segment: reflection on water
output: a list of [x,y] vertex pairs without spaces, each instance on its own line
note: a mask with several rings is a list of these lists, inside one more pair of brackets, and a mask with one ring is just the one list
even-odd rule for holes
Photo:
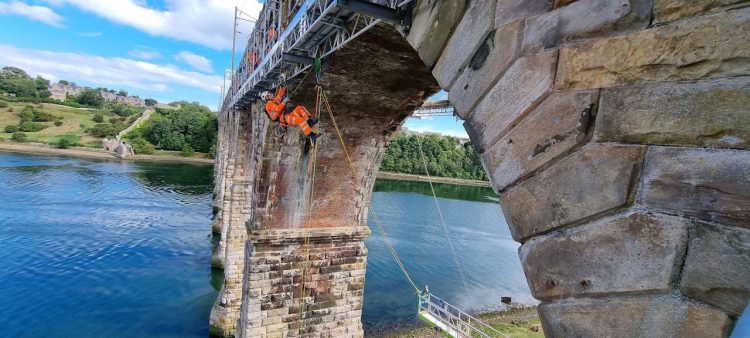
[[[488,311],[502,308],[500,296],[512,296],[515,302],[533,303],[517,254],[518,244],[513,241],[494,192],[488,188],[435,184],[435,189],[452,241],[468,283],[469,291],[467,295],[461,282],[458,270],[453,260],[427,183],[379,180],[375,184],[372,202],[395,248],[415,282],[422,289],[426,284],[434,294],[464,309],[474,311]],[[413,290],[398,268],[370,216],[370,223],[373,233],[366,242],[369,252],[365,288],[363,318],[366,334],[372,336],[401,327],[418,325],[416,314],[416,297]]]
[[217,293],[216,284],[212,285],[210,264],[211,167],[152,163],[128,163],[81,160],[56,157],[0,154],[0,286],[0,325],[4,336],[43,336],[66,337],[97,336],[150,336],[169,337],[206,336],[208,332],[208,313]]
[[[223,278],[210,270],[211,167],[181,164],[108,162],[41,156],[0,154],[0,325],[2,336],[107,337],[198,337],[207,335],[209,312]],[[396,248],[419,287],[428,284],[435,294],[465,309],[488,310],[500,308],[500,296],[512,295],[517,302],[532,302],[517,256],[518,244],[512,241],[495,196],[491,189],[435,184],[447,223],[470,287],[469,294],[465,294],[442,231],[428,185],[424,183],[377,180],[372,200]],[[416,325],[416,297],[390,255],[379,233],[375,232],[366,242],[369,251],[363,318],[366,332],[372,335],[398,327]]]

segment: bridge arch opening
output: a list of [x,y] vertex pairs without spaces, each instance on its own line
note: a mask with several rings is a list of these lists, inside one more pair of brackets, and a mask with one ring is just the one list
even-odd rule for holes
[[[217,180],[218,229],[225,244],[219,255],[225,270],[225,284],[211,317],[215,334],[248,336],[303,335],[361,336],[362,295],[366,263],[367,205],[385,145],[407,116],[442,86],[480,153],[515,239],[522,243],[519,253],[533,296],[542,301],[538,311],[548,335],[635,336],[652,335],[722,336],[728,332],[750,296],[749,279],[735,273],[744,270],[750,251],[748,170],[750,127],[747,118],[749,42],[742,38],[750,25],[748,8],[723,5],[697,7],[681,1],[677,11],[660,0],[478,1],[419,0],[413,14],[411,32],[404,38],[394,27],[380,23],[328,57],[324,78],[326,91],[357,174],[351,175],[348,161],[324,115],[317,157],[313,208],[309,209],[311,157],[304,152],[304,139],[292,131],[282,138],[275,138],[258,102],[222,111]],[[315,106],[314,79],[306,78],[292,99],[311,108]],[[725,260],[727,267],[705,265],[706,256]]]

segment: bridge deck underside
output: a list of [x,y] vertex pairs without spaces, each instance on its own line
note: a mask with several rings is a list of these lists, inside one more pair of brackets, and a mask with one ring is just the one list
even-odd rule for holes
[[[360,182],[356,182],[329,115],[325,111],[321,115],[320,130],[325,136],[318,141],[317,168],[314,188],[315,204],[311,221],[311,227],[340,227],[363,226],[364,206],[369,198],[372,182],[381,158],[384,145],[409,114],[439,88],[434,78],[415,52],[393,27],[383,24],[379,24],[334,54],[327,62],[323,76],[324,88],[342,137],[357,168]],[[267,199],[267,213],[259,215],[259,226],[263,228],[299,228],[308,222],[307,207],[310,179],[309,162],[313,156],[301,154],[304,142],[298,128],[289,127],[283,140],[270,140],[271,144],[278,143],[281,147],[268,146],[266,151],[280,151],[280,163],[262,170],[273,170],[275,174],[270,184],[275,189],[260,189],[259,193],[274,192]],[[305,105],[314,115],[316,102],[315,77],[310,74],[291,98],[293,104]],[[307,187],[300,190],[300,184]]]

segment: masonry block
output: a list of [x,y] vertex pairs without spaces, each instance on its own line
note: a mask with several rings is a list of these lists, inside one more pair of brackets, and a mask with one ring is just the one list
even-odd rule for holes
[[587,133],[592,124],[598,93],[597,91],[573,91],[554,93],[536,108],[515,127],[484,153],[481,158],[495,188],[501,191],[520,178],[536,170],[553,159],[576,146],[585,142]]
[[511,22],[544,13],[552,9],[555,0],[536,0],[532,1],[526,0],[498,0],[497,3],[495,15],[495,27],[499,27]]
[[591,299],[571,299],[541,304],[538,309],[544,332],[548,337],[610,337],[614,338],[647,337],[685,337],[718,338],[727,336],[732,326],[732,322],[725,313],[708,306],[688,301],[669,295],[614,297]]
[[642,191],[638,202],[652,209],[695,217],[702,220],[750,228],[750,164],[750,151],[736,150],[724,150],[660,147],[653,147],[647,152]]
[[645,144],[682,145],[695,145],[703,147],[737,148],[750,149],[750,82],[750,77],[735,78],[687,82],[664,83],[631,87],[606,89],[602,91],[601,100],[595,132],[595,140],[600,141]]
[[680,290],[687,296],[717,307],[735,316],[739,316],[747,305],[750,298],[750,247],[750,230],[739,228],[698,223],[691,233],[688,252],[680,283]]
[[611,38],[603,39],[562,49],[556,80],[556,89],[577,88],[598,88],[666,81],[703,79],[750,74],[750,8],[743,9],[678,21],[671,24]]
[[552,91],[554,73],[557,57],[557,51],[550,51],[517,59],[489,92],[481,99],[474,110],[466,115],[458,115],[466,120],[465,127],[474,144],[481,153],[488,148],[515,124],[518,119],[544,100]]
[[503,26],[491,32],[484,41],[469,63],[462,71],[458,78],[449,90],[450,102],[459,114],[466,115],[476,103],[518,56],[518,48],[523,27],[523,21],[518,21]]
[[688,220],[680,217],[642,212],[635,212],[613,216],[584,225],[546,235],[532,238],[520,247],[519,253],[533,296],[541,300],[577,296],[593,295],[610,293],[668,291],[679,271],[687,240]]
[[603,144],[590,144],[526,181],[509,189],[501,194],[501,204],[514,239],[518,241],[524,241],[531,236],[573,223],[594,215],[631,204],[632,187],[641,167],[644,147]]
[[747,2],[747,0],[704,0],[700,1],[690,0],[654,0],[654,6],[653,10],[656,23],[663,23],[708,12],[712,12],[721,10],[725,10],[734,6]]
[[449,88],[461,69],[466,65],[493,28],[494,18],[494,10],[497,0],[484,0],[482,1],[472,1],[469,5],[466,11],[437,62],[432,72],[442,89],[443,88]]
[[431,68],[437,61],[444,47],[454,28],[461,17],[467,4],[467,0],[420,0],[414,10],[414,15],[410,32],[405,39],[416,49],[420,57],[427,67]]
[[651,17],[652,0],[581,0],[564,7],[526,20],[526,25],[523,37],[522,52],[526,54],[535,52],[554,47],[562,43],[582,38],[605,35],[614,31],[621,32],[627,30],[647,27]]

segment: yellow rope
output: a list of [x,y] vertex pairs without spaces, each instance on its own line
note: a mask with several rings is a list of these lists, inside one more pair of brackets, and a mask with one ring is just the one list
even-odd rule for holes
[[[304,243],[305,253],[302,269],[301,291],[300,296],[300,306],[298,318],[298,335],[301,336],[303,324],[302,318],[304,311],[304,301],[306,276],[309,263],[309,248],[310,234],[308,230],[306,234]],[[312,171],[309,197],[308,218],[307,228],[310,228],[312,221],[312,215],[314,203],[314,190],[316,174],[317,152],[317,145],[311,141],[311,145],[313,148],[313,159],[311,163]],[[319,119],[320,115],[320,88],[318,87],[316,99],[316,118]],[[316,132],[319,132],[320,124],[316,125]]]
[[[403,263],[392,244],[375,210],[370,201],[368,201],[368,209],[372,214],[378,228],[388,248],[402,272],[417,293],[421,292],[412,279]],[[324,103],[328,112],[340,142],[353,173],[356,182],[360,180],[355,166],[348,152],[344,141],[333,114],[325,92],[321,91],[323,103]]]

